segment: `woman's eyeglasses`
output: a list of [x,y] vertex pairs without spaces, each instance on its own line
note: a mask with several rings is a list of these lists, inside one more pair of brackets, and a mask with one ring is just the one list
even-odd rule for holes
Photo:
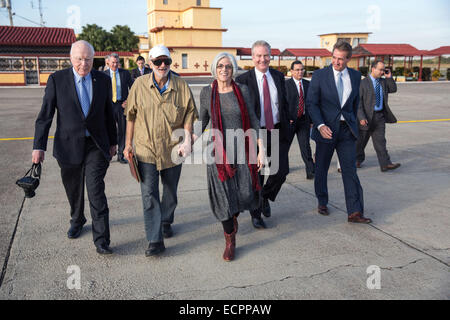
[[225,68],[227,70],[232,70],[233,68],[233,66],[231,65],[227,65],[219,64],[218,66],[217,64],[217,69],[221,69]]

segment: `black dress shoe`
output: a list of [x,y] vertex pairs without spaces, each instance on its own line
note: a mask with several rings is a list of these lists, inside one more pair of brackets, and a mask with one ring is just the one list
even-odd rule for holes
[[252,217],[252,222],[253,226],[257,229],[265,229],[267,228],[265,224],[265,223],[262,218],[258,218]]
[[81,235],[83,226],[71,226],[67,234],[69,239],[75,239],[79,237]]
[[165,247],[163,242],[158,242],[160,243],[149,243],[149,247],[148,248],[145,252],[145,256],[148,257],[157,255],[165,251]]
[[306,177],[307,180],[313,180],[314,178],[314,174],[312,173],[308,173]]
[[97,246],[96,252],[97,250],[97,254],[98,253],[102,255],[108,255],[113,253],[113,252],[110,247],[106,244],[101,244],[103,245]]
[[169,238],[173,236],[173,231],[170,224],[163,224],[162,227],[162,231],[164,238]]
[[123,157],[118,160],[121,164],[128,164],[128,161],[124,158]]
[[269,200],[264,198],[263,200],[262,213],[265,217],[270,217],[271,215],[271,209],[270,207]]

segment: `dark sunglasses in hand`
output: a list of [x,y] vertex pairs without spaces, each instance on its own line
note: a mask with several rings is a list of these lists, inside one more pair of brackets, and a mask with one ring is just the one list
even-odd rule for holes
[[172,64],[172,59],[170,58],[165,58],[161,59],[157,59],[152,61],[153,64],[159,67],[160,66],[161,66],[164,61],[164,63],[167,67],[168,66]]

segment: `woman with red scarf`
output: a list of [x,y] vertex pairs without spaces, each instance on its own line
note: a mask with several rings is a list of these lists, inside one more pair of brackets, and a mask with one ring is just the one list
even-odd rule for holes
[[[200,96],[200,119],[202,123],[202,132],[204,132],[208,124],[211,123],[212,150],[211,159],[207,166],[208,191],[211,209],[215,217],[222,222],[226,243],[223,259],[230,262],[234,258],[238,226],[237,217],[241,211],[259,208],[261,185],[260,187],[257,172],[262,169],[264,158],[264,150],[262,140],[258,138],[259,122],[252,108],[253,102],[247,86],[235,83],[233,79],[238,69],[235,57],[227,53],[219,53],[211,65],[211,72],[215,79],[213,83],[202,89]],[[257,155],[257,145],[260,149]]]

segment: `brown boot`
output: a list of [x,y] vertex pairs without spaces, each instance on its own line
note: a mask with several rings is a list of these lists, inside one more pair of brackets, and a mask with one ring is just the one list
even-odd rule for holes
[[228,235],[225,231],[224,234],[226,242],[226,246],[223,255],[223,259],[228,262],[228,261],[232,261],[234,259],[236,242],[235,237],[236,233],[234,230],[233,233],[229,234]]

